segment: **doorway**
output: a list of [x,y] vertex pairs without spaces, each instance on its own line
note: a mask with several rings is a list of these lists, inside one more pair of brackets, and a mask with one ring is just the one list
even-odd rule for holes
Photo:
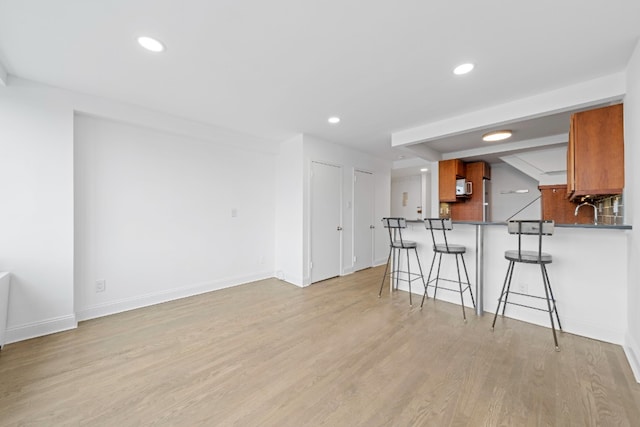
[[341,211],[342,189],[342,167],[313,161],[311,161],[311,197],[310,240],[311,244],[310,265],[310,275],[312,283],[339,276],[341,271],[341,243],[342,228]]
[[354,170],[354,193],[353,214],[353,272],[374,266],[373,265],[374,253],[374,187],[374,175],[370,172]]

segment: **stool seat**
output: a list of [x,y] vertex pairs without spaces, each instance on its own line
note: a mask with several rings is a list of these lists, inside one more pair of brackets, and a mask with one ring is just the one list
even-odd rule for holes
[[461,254],[466,252],[466,246],[462,245],[452,244],[444,245],[446,244],[435,244],[433,248],[434,252],[445,253],[452,253]]
[[552,255],[543,252],[540,255],[538,251],[527,251],[509,250],[505,252],[505,258],[508,260],[517,262],[532,263],[538,264],[539,263],[543,263],[547,264],[552,262]]
[[396,240],[398,241],[393,241],[391,245],[392,245],[393,248],[398,248],[402,249],[415,248],[417,247],[417,243],[413,241],[408,241],[404,240],[402,241]]

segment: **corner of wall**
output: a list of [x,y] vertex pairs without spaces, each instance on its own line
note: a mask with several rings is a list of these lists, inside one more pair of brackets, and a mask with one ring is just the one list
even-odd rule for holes
[[628,361],[634,374],[636,381],[640,384],[640,345],[634,340],[632,336],[628,333],[626,337],[626,342],[623,348]]
[[0,86],[7,86],[8,84],[8,73],[2,62],[0,62]]

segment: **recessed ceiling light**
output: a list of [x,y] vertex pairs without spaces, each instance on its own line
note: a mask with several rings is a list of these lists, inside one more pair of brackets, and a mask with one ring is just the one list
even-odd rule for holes
[[498,130],[500,131],[495,131],[487,133],[482,136],[483,141],[490,142],[500,141],[511,137],[512,135],[512,131],[510,130]]
[[328,122],[331,124],[336,124],[340,122],[340,118],[336,116],[328,118]]
[[144,48],[152,52],[156,52],[156,53],[164,51],[165,49],[164,45],[159,41],[153,38],[145,36],[140,36],[137,40],[140,45]]
[[421,168],[420,171],[423,172],[428,172],[428,168]]
[[453,70],[454,74],[458,75],[462,75],[468,73],[473,70],[474,66],[474,64],[470,63],[466,63],[458,66]]

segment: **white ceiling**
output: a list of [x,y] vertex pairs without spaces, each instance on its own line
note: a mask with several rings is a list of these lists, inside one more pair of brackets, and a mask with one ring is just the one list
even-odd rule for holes
[[[172,1],[168,0],[0,0],[0,60],[8,74],[84,93],[110,98],[276,141],[284,140],[301,132],[395,160],[404,151],[391,147],[391,133],[624,70],[640,34],[640,0],[577,0],[521,2],[502,0],[433,1],[415,0],[273,0],[269,1],[201,0]],[[139,34],[159,38],[168,48],[162,55],[145,52],[134,42]],[[562,126],[556,118],[522,130],[521,137],[538,138],[538,130],[555,135]],[[440,143],[442,152],[467,149],[480,143],[460,135]],[[476,70],[467,76],[452,75],[453,67],[467,60],[476,63]],[[339,125],[328,125],[327,118],[335,114],[343,119]]]

